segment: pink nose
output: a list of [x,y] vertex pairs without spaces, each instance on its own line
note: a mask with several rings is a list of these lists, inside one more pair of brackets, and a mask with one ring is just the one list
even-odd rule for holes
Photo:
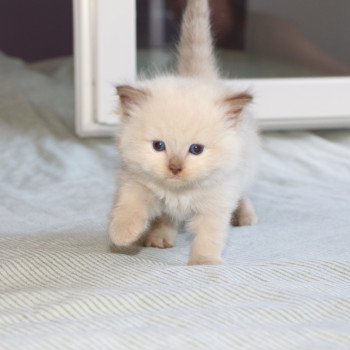
[[173,175],[176,175],[182,171],[182,168],[178,166],[172,165],[170,165],[169,168]]

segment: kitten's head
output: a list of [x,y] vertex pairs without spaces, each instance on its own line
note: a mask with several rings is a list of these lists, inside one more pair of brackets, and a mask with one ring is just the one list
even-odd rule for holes
[[128,86],[121,86],[117,88],[121,103],[122,125],[119,141],[119,147],[124,164],[135,173],[168,185],[178,187],[198,183],[228,169],[232,169],[239,158],[241,143],[239,129],[242,111],[252,98],[248,93],[229,94],[221,87],[193,79],[184,79],[167,77],[155,80],[146,84],[141,89]]

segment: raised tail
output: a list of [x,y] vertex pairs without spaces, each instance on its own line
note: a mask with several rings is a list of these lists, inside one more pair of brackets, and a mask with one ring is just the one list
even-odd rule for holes
[[206,78],[217,78],[218,74],[215,57],[213,53],[213,41],[210,26],[210,10],[208,0],[189,0],[182,21],[180,42],[178,48],[178,72],[180,76],[194,76]]

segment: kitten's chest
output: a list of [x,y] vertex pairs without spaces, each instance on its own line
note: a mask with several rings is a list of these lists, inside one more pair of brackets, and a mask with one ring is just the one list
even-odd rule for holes
[[182,221],[187,219],[191,217],[193,213],[194,209],[194,199],[192,195],[188,194],[171,193],[167,192],[168,193],[164,193],[160,201],[161,211],[170,216],[177,219]]

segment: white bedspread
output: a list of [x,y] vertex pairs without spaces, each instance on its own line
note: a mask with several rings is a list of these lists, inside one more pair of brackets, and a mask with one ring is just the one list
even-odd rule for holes
[[106,233],[106,225],[115,187],[116,152],[112,140],[80,140],[73,133],[73,91],[70,60],[61,60],[57,63],[28,66],[0,54],[0,336],[0,349],[279,349],[350,349],[350,136],[348,131],[298,132],[280,132],[264,134],[264,151],[260,176],[251,194],[261,221],[255,228],[232,228],[224,255],[226,265],[215,267],[186,267],[191,238],[189,234],[180,234],[176,248],[168,250],[134,248],[115,251],[109,248]]

